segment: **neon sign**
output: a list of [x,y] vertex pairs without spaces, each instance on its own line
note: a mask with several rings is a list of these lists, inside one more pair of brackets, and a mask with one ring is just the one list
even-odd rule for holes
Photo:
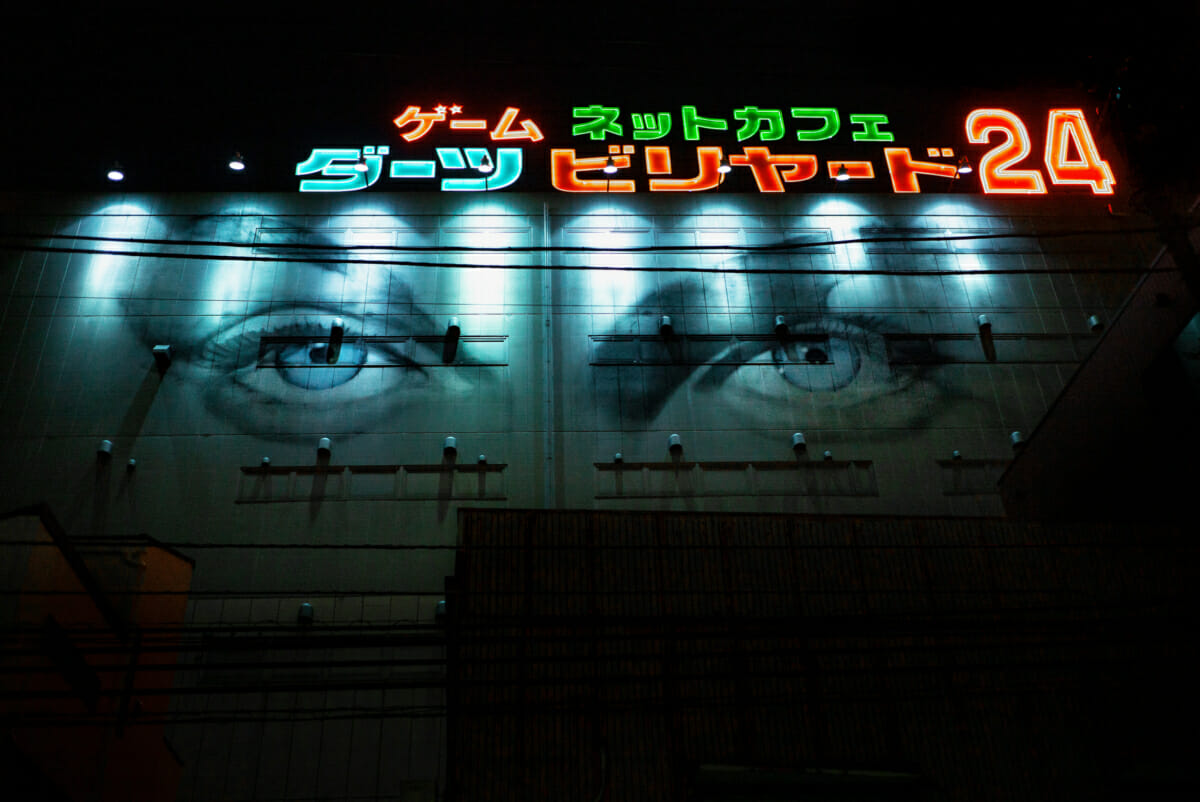
[[[970,158],[951,147],[929,146],[916,158],[911,147],[898,146],[888,114],[855,111],[844,116],[834,107],[737,108],[728,117],[708,116],[692,105],[681,106],[679,113],[657,111],[623,114],[620,107],[595,104],[571,108],[570,135],[580,140],[575,147],[551,147],[541,153],[546,138],[539,123],[509,105],[496,119],[465,115],[462,104],[438,104],[428,111],[411,104],[392,120],[398,142],[357,148],[316,148],[296,166],[300,192],[347,192],[375,186],[384,178],[413,186],[413,182],[436,181],[440,191],[494,191],[518,187],[526,170],[535,165],[539,175],[525,184],[548,180],[553,189],[569,193],[700,192],[719,190],[734,169],[742,187],[765,193],[780,193],[801,188],[821,190],[826,181],[878,182],[886,171],[892,193],[907,194],[953,189],[962,182]],[[1087,186],[1093,195],[1111,195],[1116,182],[1108,162],[1101,157],[1082,109],[1050,108],[1044,132],[1044,169],[1029,163],[1035,142],[1022,118],[1006,108],[978,108],[968,113],[962,125],[966,143],[986,148],[973,156],[978,165],[979,186],[985,194],[1046,195],[1050,186]],[[404,159],[391,150],[426,145],[422,140],[434,132],[472,140],[455,147],[440,144]],[[821,158],[815,147],[845,145],[847,139],[863,158]]]

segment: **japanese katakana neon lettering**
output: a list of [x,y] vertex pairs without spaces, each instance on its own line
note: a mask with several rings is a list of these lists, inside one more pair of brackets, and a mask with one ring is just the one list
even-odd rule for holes
[[435,123],[446,120],[446,107],[440,105],[434,112],[421,112],[420,106],[407,106],[403,113],[392,120],[395,126],[402,130],[410,124],[414,125],[413,129],[400,135],[407,142],[417,141],[429,133]]
[[512,185],[519,177],[522,170],[522,151],[518,148],[498,148],[494,164],[486,148],[469,147],[467,148],[437,148],[436,153],[443,168],[452,170],[472,168],[483,175],[469,178],[442,178],[441,189],[445,191],[494,191]]
[[319,179],[305,179],[300,182],[300,192],[339,192],[360,190],[372,185],[378,180],[382,171],[382,156],[389,154],[389,146],[367,146],[362,149],[336,148],[315,148],[304,162],[298,163],[295,168],[297,177],[317,173],[327,178]]
[[[733,112],[734,118],[743,122],[736,133],[739,142],[758,135],[761,140],[780,140],[784,135],[784,129],[782,113],[779,109],[760,109],[754,106],[747,106]],[[766,130],[762,130],[765,122]]]
[[892,133],[879,130],[880,125],[887,125],[889,121],[887,115],[879,114],[849,114],[851,125],[863,125],[863,131],[853,131],[852,138],[854,142],[891,142],[895,140]]
[[436,173],[436,163],[431,160],[393,160],[390,166],[390,178],[434,178]]
[[619,155],[604,157],[577,158],[575,149],[551,149],[551,175],[552,185],[559,190],[569,192],[635,192],[635,185],[632,180],[622,179],[610,179],[605,173],[603,178],[591,179],[578,178],[579,172],[603,170],[610,162],[619,170],[631,167],[631,158],[626,155]]
[[728,130],[729,122],[720,119],[703,117],[699,115],[695,106],[682,106],[681,121],[685,140],[694,141],[699,139],[699,132],[700,128],[723,131]]
[[[608,155],[582,156],[573,149],[553,148],[549,155],[550,183],[563,192],[694,192],[718,189],[749,191],[751,176],[759,193],[783,193],[792,185],[819,179],[814,187],[833,188],[826,181],[867,181],[877,188],[880,150],[893,192],[908,193],[953,186],[994,194],[1037,195],[1083,188],[1095,195],[1112,195],[1116,183],[1109,163],[1102,158],[1082,108],[1051,108],[1043,131],[1030,129],[1017,113],[999,108],[976,108],[965,117],[966,145],[960,138],[922,143],[920,148],[881,146],[895,141],[889,114],[848,113],[849,136],[843,133],[839,109],[825,106],[726,107],[723,117],[703,116],[695,105],[681,105],[678,126],[673,111],[634,112],[626,128],[619,107],[595,104],[572,107],[571,135],[603,143]],[[465,115],[463,105],[439,103],[428,110],[409,104],[393,121],[401,145],[435,138],[426,151],[387,161],[388,146],[314,148],[295,168],[302,192],[344,192],[365,189],[388,177],[420,189],[422,180],[449,192],[484,192],[513,187],[528,165],[533,173],[544,169],[542,152],[518,148],[546,140],[541,128],[514,106],[505,106],[500,116]],[[790,130],[801,143],[829,142],[838,159],[818,145],[772,147],[813,153],[774,152],[767,144],[788,139]],[[1030,162],[1040,133],[1044,133],[1044,171]],[[691,164],[691,150],[695,150],[695,174],[689,166],[675,173],[672,162],[681,158]],[[722,159],[733,139],[742,144]],[[730,183],[724,180],[731,168],[737,168]],[[926,154],[927,161],[914,159],[913,152]]]
[[518,132],[511,129],[519,113],[519,108],[513,107],[507,107],[494,128],[490,131],[490,138],[494,141],[528,140],[532,142],[538,142],[545,138],[539,128],[533,121],[526,119],[519,121],[522,131]]
[[[784,192],[783,182],[797,182],[809,180],[817,174],[817,158],[812,155],[794,155],[772,154],[767,147],[744,147],[742,154],[732,154],[729,159],[731,166],[746,166],[750,167],[760,192]],[[781,175],[779,167],[788,167]]]
[[[702,191],[714,188],[720,184],[722,176],[719,169],[722,159],[722,148],[713,146],[696,147],[699,174],[692,178],[682,179],[651,178],[649,182],[651,192],[662,191]],[[646,151],[647,172],[652,175],[672,173],[671,166],[670,148],[663,146],[647,146]]]
[[635,140],[653,140],[662,138],[670,132],[672,124],[670,112],[660,112],[656,115],[649,113],[644,114],[634,113],[632,117],[634,130],[632,134]]
[[594,118],[584,122],[572,125],[572,136],[587,134],[594,140],[603,140],[608,133],[621,137],[623,133],[623,126],[615,121],[620,113],[619,107],[608,107],[597,105],[581,107],[574,107],[572,115],[574,119],[587,118]]
[[829,139],[835,136],[840,128],[840,120],[837,108],[794,107],[789,110],[792,117],[800,119],[814,119],[821,120],[822,124],[819,128],[808,130],[798,130],[796,134],[799,141],[819,141]]
[[957,167],[952,164],[940,164],[932,162],[913,161],[909,148],[885,148],[884,151],[894,192],[900,193],[921,193],[917,175],[928,175],[949,178],[957,177]]

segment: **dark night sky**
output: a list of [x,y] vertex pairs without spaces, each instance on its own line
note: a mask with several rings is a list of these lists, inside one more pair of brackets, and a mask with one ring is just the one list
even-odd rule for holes
[[[1004,25],[991,20],[996,8],[842,2],[835,11],[812,12],[795,3],[712,8],[697,3],[621,10],[611,3],[565,13],[559,3],[539,9],[478,11],[448,6],[416,14],[392,6],[350,4],[314,17],[294,7],[286,17],[242,13],[235,21],[216,13],[187,18],[159,15],[9,16],[0,32],[5,120],[3,140],[9,159],[0,188],[106,189],[102,172],[117,158],[130,169],[129,189],[267,189],[314,145],[371,141],[401,105],[437,102],[432,95],[478,106],[510,102],[562,119],[564,106],[595,101],[668,107],[688,102],[783,104],[817,96],[920,104],[928,97],[995,97],[1054,89],[1076,90],[1096,106],[1125,80],[1126,96],[1158,111],[1176,95],[1195,95],[1196,71],[1190,45],[1200,33],[1195,5],[1172,13],[1126,11],[1097,19],[1097,6],[1017,2]],[[237,148],[252,161],[247,175],[231,176],[213,165]]]

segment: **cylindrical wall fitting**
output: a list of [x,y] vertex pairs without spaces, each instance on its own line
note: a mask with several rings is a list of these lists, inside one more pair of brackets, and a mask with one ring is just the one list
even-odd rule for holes
[[805,452],[807,447],[804,435],[800,432],[792,433],[791,440],[792,448],[797,452]]
[[673,433],[668,437],[668,449],[673,454],[678,454],[682,452],[682,444],[680,435]]
[[1010,436],[1010,441],[1013,448],[1017,449],[1025,445],[1025,440],[1023,434],[1019,431],[1013,431]]
[[443,442],[443,454],[446,456],[452,456],[456,454],[457,450],[457,441],[455,436],[447,436]]
[[317,448],[318,457],[328,457],[331,453],[331,441],[329,437],[324,437],[319,440]]

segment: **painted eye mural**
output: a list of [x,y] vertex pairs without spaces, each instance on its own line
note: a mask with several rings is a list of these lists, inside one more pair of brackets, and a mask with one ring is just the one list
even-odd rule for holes
[[[807,425],[836,426],[850,409],[873,416],[881,427],[906,427],[925,423],[937,412],[936,406],[962,396],[937,376],[941,359],[929,341],[901,339],[909,333],[902,319],[886,314],[864,314],[859,306],[841,305],[848,300],[836,279],[814,282],[811,296],[796,299],[804,306],[777,318],[776,331],[734,329],[728,333],[691,335],[677,330],[634,337],[612,333],[631,330],[630,319],[618,319],[609,333],[593,338],[593,361],[600,404],[611,416],[619,416],[624,427],[651,428],[683,413],[683,406],[704,410],[706,418],[734,428],[784,426],[802,416]],[[664,286],[637,302],[642,309],[664,295],[680,298],[682,303],[660,307],[675,325],[704,307],[703,289],[699,281],[684,279]]]

